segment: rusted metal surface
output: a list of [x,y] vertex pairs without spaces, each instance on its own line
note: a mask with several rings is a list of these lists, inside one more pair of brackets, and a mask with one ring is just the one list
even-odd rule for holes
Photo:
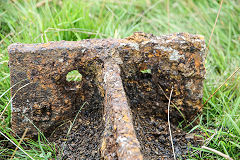
[[[167,118],[167,99],[165,95],[169,95],[172,85],[174,89],[172,97],[172,101],[178,108],[171,107],[171,121],[174,124],[183,119],[182,114],[187,119],[194,113],[199,110],[202,104],[202,93],[203,81],[205,73],[204,63],[205,57],[205,42],[202,36],[185,33],[181,33],[157,37],[150,34],[138,32],[133,35],[124,39],[108,39],[100,40],[96,39],[73,42],[65,41],[40,44],[14,44],[9,47],[9,53],[10,59],[9,63],[11,75],[11,85],[17,85],[10,90],[14,96],[12,104],[12,128],[16,133],[21,135],[26,127],[31,128],[27,135],[32,137],[37,135],[37,131],[32,123],[39,128],[42,132],[49,133],[65,120],[72,117],[85,101],[89,103],[88,108],[89,114],[96,112],[101,113],[101,108],[104,104],[104,117],[105,129],[102,135],[101,152],[104,157],[112,157],[111,153],[115,153],[118,158],[136,156],[140,160],[142,156],[139,152],[139,140],[142,149],[144,144],[141,137],[142,129],[144,124],[137,120],[143,117],[152,117],[163,120]],[[66,77],[67,73],[76,69],[81,73],[83,78],[81,82],[70,82],[66,81]],[[130,155],[123,146],[125,142],[134,150]],[[121,136],[129,138],[125,141],[120,142]],[[130,111],[134,114],[132,119]],[[138,141],[136,138],[135,132],[137,133]],[[134,120],[134,130],[132,122]],[[130,129],[125,131],[125,127]],[[113,147],[110,145],[118,145]]]
[[104,119],[105,123],[106,123],[102,141],[101,150],[104,159],[108,159],[135,160],[142,160],[143,157],[140,151],[140,145],[136,137],[135,131],[133,126],[132,119],[131,111],[129,106],[127,100],[120,75],[120,67],[116,64],[120,62],[111,60],[104,64],[103,74],[105,95],[105,102],[104,107],[105,105]]

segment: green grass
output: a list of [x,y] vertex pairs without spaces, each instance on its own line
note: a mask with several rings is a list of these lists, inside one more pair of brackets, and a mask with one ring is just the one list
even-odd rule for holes
[[[167,0],[137,0],[133,1],[95,0],[64,0],[60,3],[56,0],[40,7],[36,7],[37,0],[22,0],[13,2],[9,0],[0,0],[0,109],[1,113],[10,100],[10,92],[6,90],[10,89],[8,62],[7,46],[13,43],[19,42],[24,43],[34,43],[64,40],[75,41],[88,38],[123,38],[129,36],[135,31],[142,31],[155,34],[155,35],[168,34],[168,18],[166,8]],[[206,135],[202,138],[206,139],[215,134],[207,146],[215,149],[235,159],[240,159],[240,77],[239,71],[222,87],[204,107],[203,113],[200,118],[200,123],[193,129],[198,129]],[[204,85],[204,101],[208,98],[227,77],[240,65],[240,4],[238,0],[225,0],[215,29],[206,62],[206,69],[207,73]],[[176,1],[170,0],[170,32],[186,32],[204,35],[207,43],[210,37],[211,32],[219,7],[219,1],[211,0],[182,0]],[[42,136],[39,136],[39,140],[36,142],[30,140],[21,144],[21,148],[31,148],[25,151],[35,159],[45,159],[56,157],[55,152],[55,148],[48,143]],[[11,114],[10,106],[9,105],[0,122],[0,131],[9,137],[17,144],[20,138],[13,138],[9,127]],[[223,158],[209,151],[204,150],[200,148],[194,148],[194,152],[188,155],[190,159],[223,159]],[[4,154],[7,157],[12,155],[13,150],[0,145],[0,160]],[[21,159],[28,158],[24,153],[18,150],[15,157]]]

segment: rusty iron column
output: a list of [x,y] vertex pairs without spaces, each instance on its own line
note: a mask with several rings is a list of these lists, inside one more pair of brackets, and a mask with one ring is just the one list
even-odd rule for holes
[[105,62],[103,71],[104,87],[105,92],[104,111],[105,130],[103,134],[101,149],[102,157],[109,160],[113,159],[126,160],[142,160],[143,157],[140,151],[140,145],[138,140],[137,140],[135,132],[132,121],[132,116],[130,108],[128,104],[126,95],[123,86],[120,74],[120,69],[119,65],[115,62],[111,60],[107,61],[109,62]]

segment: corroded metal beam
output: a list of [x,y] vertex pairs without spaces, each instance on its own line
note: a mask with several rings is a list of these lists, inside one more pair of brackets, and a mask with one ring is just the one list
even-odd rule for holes
[[141,160],[143,159],[142,155],[140,151],[140,145],[137,139],[132,121],[132,115],[130,108],[128,104],[126,95],[123,87],[121,78],[120,73],[120,68],[117,64],[122,62],[110,60],[111,61],[105,62],[103,71],[105,96],[104,106],[105,106],[104,116],[105,126],[105,130],[103,134],[103,138],[101,148],[101,152],[104,159],[108,159],[137,160]]
[[[184,116],[186,119],[201,108],[203,81],[205,73],[204,63],[205,57],[205,42],[202,36],[185,33],[180,33],[158,37],[148,34],[138,32],[133,35],[124,39],[99,39],[84,40],[76,42],[63,41],[40,44],[14,44],[8,47],[10,60],[9,61],[13,99],[12,106],[12,130],[20,135],[26,127],[31,128],[27,135],[32,137],[37,135],[37,130],[32,123],[39,128],[42,132],[49,133],[66,119],[73,117],[73,112],[79,109],[84,102],[88,102],[88,106],[91,111],[98,111],[104,105],[104,112],[103,117],[105,124],[105,129],[102,136],[101,151],[103,157],[107,158],[116,156],[120,159],[123,157],[129,157],[135,159],[142,159],[139,145],[132,122],[134,119],[131,115],[131,110],[135,115],[140,114],[145,117],[153,114],[163,119],[167,118],[167,100],[166,95],[169,95],[171,88],[174,88],[172,97],[172,101],[177,108],[171,107],[171,119],[172,123],[177,123]],[[82,75],[82,82],[67,82],[66,75],[73,70],[78,70]]]

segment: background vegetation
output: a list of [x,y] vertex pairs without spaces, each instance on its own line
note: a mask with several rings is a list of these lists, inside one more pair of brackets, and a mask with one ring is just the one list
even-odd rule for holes
[[[10,84],[8,62],[7,46],[15,42],[26,43],[41,43],[51,41],[58,41],[62,40],[75,41],[88,38],[106,38],[110,37],[119,38],[123,38],[130,35],[135,31],[142,31],[158,35],[176,32],[186,32],[204,35],[206,40],[207,46],[219,7],[220,0],[170,0],[168,13],[167,9],[167,0],[102,0],[55,0],[51,1],[27,0],[0,0],[0,114],[3,114],[0,120],[0,131],[17,144],[20,138],[13,139],[10,127],[11,107],[8,103],[10,102]],[[208,102],[204,107],[203,113],[200,117],[200,123],[192,129],[199,129],[204,133],[205,145],[209,147],[217,150],[235,159],[240,159],[240,77],[238,71]],[[204,85],[204,102],[240,65],[240,4],[238,0],[224,0],[217,24],[213,34],[206,63],[207,76]],[[47,142],[45,138],[39,136],[39,141],[25,141],[20,145],[21,149],[25,148],[26,154],[22,151],[18,150],[15,155],[15,159],[28,159],[28,154],[35,159],[41,159],[56,158],[56,154],[57,147]],[[224,159],[211,151],[200,148],[194,148],[194,152],[188,155],[190,159]],[[0,159],[9,159],[15,150],[5,146],[6,142],[10,142],[6,138],[2,138],[0,142]]]

